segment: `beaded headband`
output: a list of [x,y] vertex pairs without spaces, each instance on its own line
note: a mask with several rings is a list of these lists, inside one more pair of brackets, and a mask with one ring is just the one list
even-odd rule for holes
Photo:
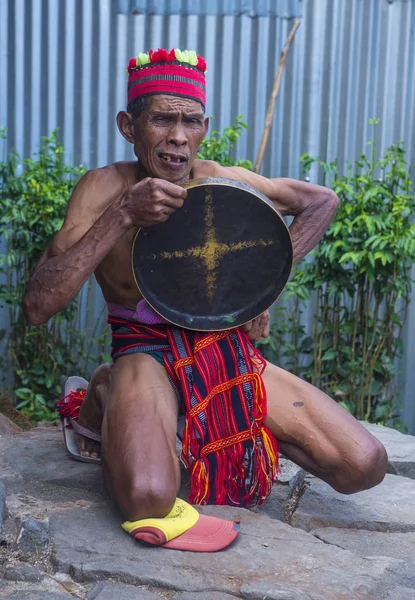
[[169,52],[163,49],[151,50],[147,53],[141,53],[135,58],[131,58],[127,67],[128,77],[128,105],[138,97],[159,94],[164,94],[193,99],[200,102],[205,110],[206,102],[206,82],[205,78],[206,66],[206,61],[194,51],[173,49]]

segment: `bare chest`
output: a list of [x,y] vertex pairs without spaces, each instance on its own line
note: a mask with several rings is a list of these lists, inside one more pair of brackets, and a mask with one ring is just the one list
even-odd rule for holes
[[117,302],[125,306],[134,308],[137,302],[141,297],[134,278],[132,266],[132,260],[131,256],[133,240],[136,234],[136,230],[132,229],[124,235],[109,253],[105,257],[97,268],[95,274],[98,282],[102,289],[105,299],[109,302]]

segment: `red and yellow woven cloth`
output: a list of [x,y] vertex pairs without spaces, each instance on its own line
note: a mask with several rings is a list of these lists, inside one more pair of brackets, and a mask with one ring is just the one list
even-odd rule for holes
[[204,59],[197,55],[195,51],[173,49],[169,51],[162,49],[148,51],[149,53],[141,53],[135,58],[131,58],[127,67],[128,77],[128,104],[140,96],[150,96],[156,94],[165,94],[188,98],[199,101],[205,109],[206,103],[206,83],[205,79],[206,63]]
[[261,375],[266,363],[241,329],[236,329],[215,333],[196,332],[169,325],[145,325],[117,316],[109,316],[109,322],[112,328],[112,355],[114,360],[126,354],[140,352],[163,354],[164,363],[185,415],[185,426],[182,444],[182,458],[191,472],[191,489],[189,501],[194,504],[214,504],[249,507],[260,505],[270,493],[278,471],[278,446],[274,437],[264,424],[266,412],[266,394]]

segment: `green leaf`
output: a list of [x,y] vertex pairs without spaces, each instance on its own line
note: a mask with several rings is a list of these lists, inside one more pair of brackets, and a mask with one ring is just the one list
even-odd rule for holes
[[27,399],[20,402],[16,405],[17,410],[21,410],[21,409],[30,405],[31,401],[31,399]]
[[54,378],[50,375],[46,375],[45,380],[45,385],[48,390],[51,389],[54,383]]
[[313,340],[311,336],[306,336],[302,341],[300,347],[300,352],[306,352],[310,350],[313,344]]
[[331,348],[327,350],[322,357],[323,362],[324,361],[333,360],[337,357],[337,353],[335,349]]
[[377,405],[375,409],[375,418],[376,420],[380,420],[386,417],[390,412],[390,407],[386,405]]
[[30,399],[32,396],[32,390],[28,388],[26,388],[22,387],[24,388],[19,388],[15,390],[15,395],[23,400]]

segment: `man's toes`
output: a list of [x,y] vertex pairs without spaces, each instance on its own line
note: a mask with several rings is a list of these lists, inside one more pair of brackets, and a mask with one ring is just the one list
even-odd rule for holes
[[94,442],[80,435],[76,435],[76,441],[79,453],[82,457],[89,458],[100,458],[100,445],[97,446]]
[[99,451],[96,447],[92,446],[91,448],[91,446],[87,448],[85,455],[91,458],[99,458],[100,454],[99,455]]
[[95,458],[100,458],[100,446],[96,447],[92,450],[91,456]]
[[95,451],[85,450],[84,451],[80,451],[80,453],[83,457],[92,458],[98,458],[98,456],[96,452]]

